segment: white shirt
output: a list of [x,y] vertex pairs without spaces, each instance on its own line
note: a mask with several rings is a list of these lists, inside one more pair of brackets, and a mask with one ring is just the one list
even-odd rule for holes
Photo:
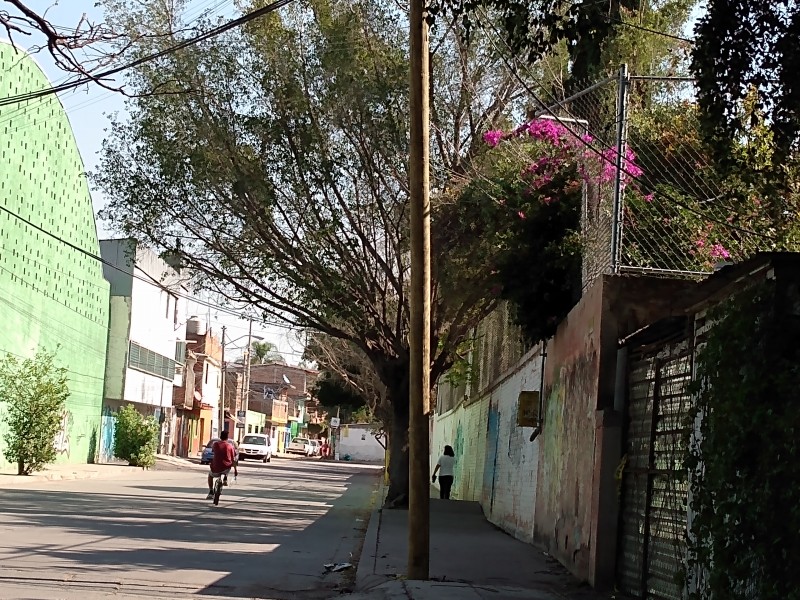
[[451,456],[447,455],[442,455],[436,464],[440,467],[439,472],[439,476],[454,476],[454,468],[455,458]]

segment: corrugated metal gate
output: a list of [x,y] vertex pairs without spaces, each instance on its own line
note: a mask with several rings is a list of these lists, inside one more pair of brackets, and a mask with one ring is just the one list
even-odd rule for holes
[[686,340],[631,349],[628,374],[628,403],[624,467],[622,471],[622,486],[619,552],[617,564],[619,591],[636,598],[659,600],[680,600],[684,595],[683,579],[687,520],[687,475],[682,465],[685,445],[686,417],[691,404],[688,386],[691,380],[691,353]]

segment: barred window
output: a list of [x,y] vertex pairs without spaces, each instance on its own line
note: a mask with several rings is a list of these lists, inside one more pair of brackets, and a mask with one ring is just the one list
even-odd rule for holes
[[140,371],[171,381],[174,379],[177,371],[177,364],[175,360],[162,355],[141,346],[131,340],[130,346],[128,366],[133,369]]

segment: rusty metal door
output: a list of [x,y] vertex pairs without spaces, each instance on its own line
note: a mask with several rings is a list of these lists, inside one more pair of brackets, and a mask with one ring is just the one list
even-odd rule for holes
[[628,401],[625,450],[621,482],[621,512],[617,569],[618,590],[630,596],[647,600],[681,600],[684,596],[685,545],[688,485],[683,460],[687,430],[687,419],[691,398],[687,389],[691,379],[691,353],[687,341],[632,350],[628,373]]

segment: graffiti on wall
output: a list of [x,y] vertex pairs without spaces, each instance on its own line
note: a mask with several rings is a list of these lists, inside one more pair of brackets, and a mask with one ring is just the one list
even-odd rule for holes
[[73,416],[71,412],[65,409],[62,413],[59,428],[54,440],[54,446],[57,453],[69,457],[70,453],[70,433],[73,423]]

